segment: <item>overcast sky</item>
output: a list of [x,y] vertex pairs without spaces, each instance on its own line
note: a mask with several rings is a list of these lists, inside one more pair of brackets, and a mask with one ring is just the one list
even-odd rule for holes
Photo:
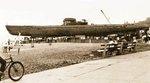
[[7,24],[12,25],[58,25],[62,24],[63,19],[67,17],[72,17],[78,19],[76,20],[87,19],[87,20],[89,23],[100,24],[108,24],[108,23],[101,12],[99,11],[102,10],[103,10],[108,18],[109,18],[111,23],[113,24],[113,23],[117,24],[119,23],[123,23],[127,21],[131,23],[136,22],[143,20],[144,20],[148,17],[150,17],[150,10],[149,12],[150,5],[150,1],[148,0],[0,0],[0,32],[1,30],[0,37],[2,40],[5,36],[5,38],[9,36],[10,36],[5,28],[6,23]]

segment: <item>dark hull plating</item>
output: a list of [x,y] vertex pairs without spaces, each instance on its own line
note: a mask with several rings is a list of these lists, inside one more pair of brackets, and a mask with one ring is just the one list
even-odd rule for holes
[[17,34],[21,33],[21,35],[26,36],[43,36],[47,37],[54,36],[69,36],[80,35],[93,36],[97,36],[111,34],[129,32],[134,32],[141,29],[145,29],[149,27],[150,26],[144,25],[135,25],[129,24],[131,25],[114,24],[112,26],[112,24],[110,25],[76,25],[60,26],[22,26],[10,25],[6,25],[6,27],[10,34],[15,35],[19,35]]

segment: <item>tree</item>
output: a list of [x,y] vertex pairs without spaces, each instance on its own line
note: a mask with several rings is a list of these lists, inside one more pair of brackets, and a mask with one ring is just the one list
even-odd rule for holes
[[150,24],[150,17],[149,17],[144,21],[137,22],[140,24]]

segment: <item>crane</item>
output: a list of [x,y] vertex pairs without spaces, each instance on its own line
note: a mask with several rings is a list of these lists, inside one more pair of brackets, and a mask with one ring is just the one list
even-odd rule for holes
[[108,22],[110,25],[111,23],[108,18],[103,11],[102,9],[101,11],[102,13]]

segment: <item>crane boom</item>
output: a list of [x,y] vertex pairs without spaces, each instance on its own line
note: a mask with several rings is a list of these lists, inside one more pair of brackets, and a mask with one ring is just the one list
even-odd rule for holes
[[103,11],[102,9],[101,11],[102,13],[108,22],[110,25],[111,23]]

